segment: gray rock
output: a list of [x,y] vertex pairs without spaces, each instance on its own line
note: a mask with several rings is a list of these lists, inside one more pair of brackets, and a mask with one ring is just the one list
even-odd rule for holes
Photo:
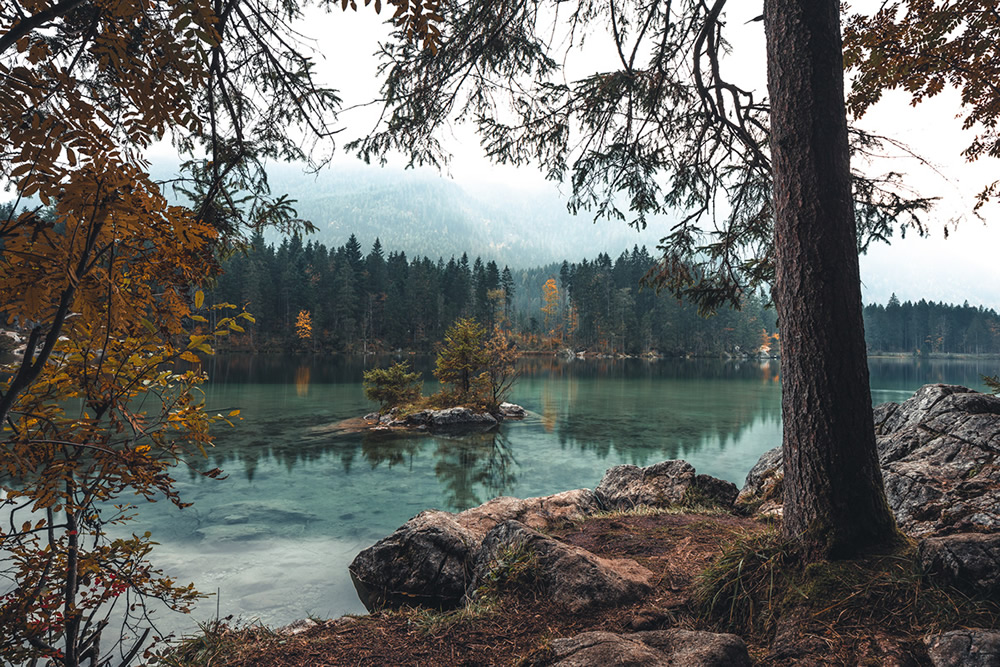
[[731,506],[737,495],[738,490],[734,484],[705,475],[697,475],[693,466],[684,460],[669,460],[643,468],[632,465],[619,465],[608,470],[595,491],[598,500],[608,509],[626,509],[642,505],[654,507],[664,507],[689,502],[706,502],[724,507]]
[[919,543],[919,557],[925,572],[935,580],[947,583],[975,594],[1000,600],[1000,533],[986,534],[974,533],[970,534],[955,534],[924,539]]
[[924,637],[924,642],[928,649],[928,654],[933,667],[1000,667],[1000,631],[985,629],[963,629]]
[[473,581],[467,593],[473,598],[477,589],[496,573],[496,569],[511,552],[525,552],[532,555],[536,563],[534,574],[544,595],[576,614],[593,609],[632,603],[651,592],[653,573],[629,559],[607,559],[599,557],[584,549],[568,545],[541,534],[516,521],[506,521],[493,528],[486,536],[476,557]]
[[499,409],[501,416],[505,419],[523,419],[527,414],[524,408],[515,404],[507,402],[500,403]]
[[580,520],[600,509],[595,494],[588,489],[578,489],[548,496],[523,499],[503,496],[495,498],[477,507],[468,509],[456,515],[456,520],[464,527],[481,537],[500,522],[511,520],[516,520],[534,529],[543,529],[553,522]]
[[282,636],[294,636],[305,632],[319,625],[317,622],[311,619],[299,619],[285,626],[278,628],[275,633]]
[[445,609],[458,606],[471,577],[469,567],[473,551],[482,539],[460,525],[450,513],[431,510],[420,513],[393,533],[357,555],[348,568],[360,599],[369,611],[408,604]]
[[779,446],[764,453],[748,473],[745,483],[738,495],[736,501],[737,506],[746,506],[774,495],[776,486],[780,483],[783,475],[783,449]]
[[650,667],[668,664],[665,655],[628,635],[619,635],[608,632],[595,631],[583,633],[571,638],[552,640],[551,645],[554,660],[553,664],[557,667],[602,667],[606,665],[627,665],[631,667]]
[[470,580],[474,557],[488,531],[502,521],[516,519],[536,528],[542,528],[555,520],[577,520],[599,509],[594,494],[585,488],[544,497],[521,499],[506,497],[496,498],[480,506],[456,514],[434,510],[422,512],[385,538],[358,554],[348,568],[361,600],[370,611],[384,607],[419,604],[439,608],[450,608],[459,605]]
[[[903,404],[884,404],[875,408],[876,438],[888,501],[902,530],[914,536],[941,535],[956,532],[979,532],[1000,531],[1000,397],[978,393],[964,387],[945,385],[925,385]],[[768,485],[784,476],[779,449],[764,454],[748,476],[737,502],[747,504],[774,494]]]
[[456,427],[482,427],[491,428],[496,426],[498,422],[495,417],[487,413],[478,413],[466,407],[455,407],[442,410],[432,411],[427,420],[428,425],[432,428],[436,429]]
[[571,638],[553,640],[551,644],[556,664],[562,667],[594,667],[608,665],[628,665],[643,666],[682,665],[686,667],[748,667],[751,663],[745,642],[736,635],[692,631],[680,629],[670,629],[621,635],[608,632],[586,632]]

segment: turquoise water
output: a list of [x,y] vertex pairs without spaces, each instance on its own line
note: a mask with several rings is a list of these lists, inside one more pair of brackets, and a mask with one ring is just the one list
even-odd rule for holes
[[[646,465],[669,458],[684,458],[702,472],[741,484],[746,473],[764,451],[780,444],[780,390],[777,361],[736,362],[679,360],[639,361],[527,359],[511,399],[531,412],[525,421],[506,423],[497,434],[456,437],[342,432],[335,424],[371,410],[359,384],[366,365],[360,358],[219,357],[208,370],[214,380],[206,387],[208,406],[221,411],[240,407],[243,419],[235,429],[221,432],[205,466],[223,468],[229,476],[220,482],[184,472],[177,483],[183,499],[194,504],[183,511],[163,502],[142,506],[134,529],[151,530],[158,543],[152,561],[183,582],[194,581],[200,590],[220,595],[201,604],[193,618],[160,614],[163,630],[186,631],[217,613],[277,625],[308,616],[328,617],[363,612],[345,568],[356,554],[425,508],[461,510],[498,495],[531,496],[596,485],[607,468],[622,463]],[[893,359],[871,361],[874,402],[901,401],[926,382],[948,382],[981,388],[980,375],[997,373],[998,361],[918,361]],[[429,360],[413,360],[426,371]],[[388,361],[369,359],[368,367]]]

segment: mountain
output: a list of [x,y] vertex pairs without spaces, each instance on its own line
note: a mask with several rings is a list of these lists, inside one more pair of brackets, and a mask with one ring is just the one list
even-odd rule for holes
[[604,251],[614,256],[636,244],[647,246],[652,252],[660,236],[665,235],[668,224],[662,221],[640,233],[623,222],[603,220],[595,223],[585,211],[575,216],[566,211],[565,200],[554,190],[523,190],[498,186],[465,188],[433,171],[397,170],[386,168],[338,167],[311,176],[289,166],[268,170],[272,191],[289,193],[301,218],[312,221],[320,230],[313,238],[329,246],[341,245],[353,232],[366,250],[378,236],[386,250],[405,250],[408,255],[425,255],[432,258],[460,256],[463,252],[519,268],[590,257]]

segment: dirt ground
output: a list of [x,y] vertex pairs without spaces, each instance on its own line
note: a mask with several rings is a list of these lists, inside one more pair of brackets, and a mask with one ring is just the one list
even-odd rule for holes
[[[724,631],[697,613],[692,603],[696,578],[729,542],[766,531],[769,527],[759,520],[722,514],[659,514],[600,518],[553,527],[548,534],[604,557],[633,559],[656,574],[654,592],[631,605],[577,615],[546,601],[541,593],[523,591],[468,609],[445,613],[411,609],[324,621],[294,636],[284,636],[262,628],[220,629],[216,646],[206,646],[198,661],[167,663],[182,666],[207,663],[217,667],[284,667],[350,665],[542,665],[548,663],[550,640],[592,630],[624,632],[675,627]],[[918,636],[896,627],[840,628],[828,615],[799,617],[758,636],[745,636],[753,661],[761,665],[895,665],[899,667],[930,664]]]

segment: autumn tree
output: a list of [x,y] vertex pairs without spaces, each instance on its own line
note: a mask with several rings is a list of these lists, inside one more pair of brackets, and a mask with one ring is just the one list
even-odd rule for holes
[[[0,219],[0,315],[5,326],[18,328],[27,338],[23,358],[0,374],[0,462],[3,511],[12,518],[0,531],[6,589],[0,593],[0,660],[6,664],[127,665],[148,649],[149,629],[144,600],[155,598],[176,609],[188,609],[198,594],[157,571],[149,564],[150,535],[119,538],[107,530],[131,516],[131,505],[114,502],[121,496],[151,499],[162,496],[183,507],[173,486],[172,467],[210,446],[209,425],[234,417],[209,416],[193,391],[204,375],[175,367],[176,362],[197,363],[214,338],[242,328],[251,317],[219,303],[223,315],[204,306],[201,288],[217,274],[219,254],[242,244],[247,226],[302,227],[286,198],[269,196],[262,160],[308,158],[298,135],[329,143],[337,96],[312,81],[311,58],[290,35],[301,6],[272,0],[155,0],[140,3],[79,0],[56,2],[13,0],[0,4],[0,184],[14,199]],[[146,149],[162,138],[173,138],[181,153],[191,157],[181,188],[189,206],[171,206],[147,173]],[[391,2],[399,26],[430,49],[436,45],[436,3]],[[124,622],[119,638],[106,632],[113,609]]]
[[497,410],[501,404],[505,401],[518,377],[517,361],[520,355],[513,338],[503,329],[498,324],[484,344],[485,367],[481,376],[485,385],[485,391],[488,392],[487,403],[491,410]]
[[[904,0],[883,6],[872,15],[853,14],[848,17],[844,28],[845,64],[857,73],[847,102],[849,110],[857,119],[880,99],[885,90],[901,89],[910,95],[912,104],[917,105],[949,88],[960,90],[963,128],[976,132],[961,154],[970,162],[987,157],[1000,158],[1000,85],[1000,14],[994,0],[961,0],[957,2],[940,2],[933,0]],[[1000,179],[985,184],[979,194],[975,208],[1000,195]]]
[[[726,0],[643,3],[621,0],[586,3],[569,11],[564,25],[549,26],[550,2],[498,3],[468,0],[449,6],[437,55],[433,58],[401,43],[386,48],[385,124],[352,145],[366,158],[401,149],[416,163],[441,164],[449,157],[435,138],[459,109],[475,123],[489,155],[499,162],[518,165],[537,162],[549,178],[571,182],[570,208],[643,226],[651,213],[677,213],[679,218],[660,243],[661,258],[645,282],[697,303],[708,314],[727,304],[738,307],[745,297],[771,282],[782,330],[786,462],[795,481],[786,497],[786,532],[810,557],[843,556],[892,543],[896,537],[876,464],[862,332],[857,253],[902,225],[921,227],[931,199],[907,195],[899,174],[869,174],[850,170],[851,151],[879,152],[884,140],[847,127],[844,101],[838,2],[767,1],[763,15],[768,44],[769,100],[726,77]],[[599,72],[568,82],[560,67],[593,34],[608,35],[616,58]]]
[[313,335],[313,331],[312,318],[309,310],[300,310],[296,318],[295,328],[297,337],[302,340],[310,340]]
[[541,309],[544,315],[544,325],[547,332],[553,332],[559,319],[560,300],[558,287],[554,278],[550,277],[543,286],[543,305]]

